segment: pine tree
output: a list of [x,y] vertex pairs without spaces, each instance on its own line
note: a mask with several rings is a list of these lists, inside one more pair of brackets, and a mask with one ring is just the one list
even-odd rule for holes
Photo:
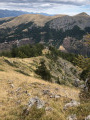
[[36,71],[36,73],[42,77],[42,79],[44,79],[48,81],[51,81],[51,76],[50,72],[47,68],[45,64],[45,61],[43,59],[40,63],[40,67],[39,65]]

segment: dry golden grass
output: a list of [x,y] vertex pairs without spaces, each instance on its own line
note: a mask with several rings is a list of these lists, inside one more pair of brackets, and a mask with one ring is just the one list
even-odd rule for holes
[[[50,112],[45,112],[47,113],[43,115],[42,120],[65,120],[66,115],[63,109],[64,104],[71,99],[78,100],[79,100],[79,93],[80,93],[79,89],[71,88],[63,85],[61,86],[57,84],[47,82],[41,79],[35,78],[35,74],[32,75],[33,77],[25,75],[21,73],[16,71],[18,68],[17,66],[13,66],[8,64],[6,61],[7,60],[11,62],[11,64],[13,60],[18,62],[21,66],[21,70],[23,68],[27,70],[27,66],[31,65],[29,64],[31,63],[35,63],[33,59],[37,59],[38,62],[40,58],[38,57],[36,58],[28,58],[24,59],[10,58],[0,58],[0,69],[2,69],[5,71],[0,71],[0,120],[23,120],[25,119],[21,119],[20,116],[22,112],[22,107],[24,107],[28,102],[31,97],[37,96],[41,99],[48,103],[46,106],[49,106],[53,108],[54,110]],[[49,90],[50,92],[51,93],[59,95],[61,95],[62,96],[58,99],[51,98],[47,95],[43,95],[43,90]],[[27,95],[25,91],[27,91],[30,96]],[[18,87],[20,90],[17,92]],[[28,120],[28,118],[27,118],[24,120]]]
[[[11,28],[14,26],[17,26],[24,23],[24,24],[29,22],[33,22],[37,25],[40,26],[44,26],[46,22],[47,22],[55,18],[65,16],[63,15],[50,16],[46,16],[37,14],[27,14],[23,15],[16,17],[12,20],[8,22],[4,23],[1,25],[0,24],[0,28],[8,28],[6,27]],[[4,18],[7,19],[9,18]]]
[[4,18],[0,18],[0,21],[12,19],[10,18],[14,18],[12,17],[6,17]]

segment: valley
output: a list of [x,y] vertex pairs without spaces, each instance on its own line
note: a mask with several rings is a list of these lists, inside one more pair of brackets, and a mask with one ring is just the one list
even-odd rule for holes
[[26,14],[22,15],[22,11],[19,16],[0,18],[0,120],[90,120],[90,15],[84,12],[73,16],[66,15],[62,14],[58,15],[51,15],[53,16],[38,14]]

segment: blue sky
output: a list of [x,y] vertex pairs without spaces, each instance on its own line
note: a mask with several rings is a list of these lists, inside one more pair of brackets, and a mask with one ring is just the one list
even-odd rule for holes
[[63,14],[74,15],[79,13],[84,12],[88,13],[90,16],[90,0],[0,0],[0,9],[16,10],[20,10],[30,12],[39,13],[44,12],[42,13],[55,14]]

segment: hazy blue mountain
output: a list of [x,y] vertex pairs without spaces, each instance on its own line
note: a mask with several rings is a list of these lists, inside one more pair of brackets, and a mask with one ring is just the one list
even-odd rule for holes
[[13,11],[9,10],[0,10],[0,18],[9,17],[14,17],[25,14],[28,14],[28,12],[19,11],[11,10]]
[[[39,13],[27,12],[22,11],[10,10],[0,10],[0,18],[9,17],[14,17],[25,14],[39,14],[47,16],[49,16],[49,14],[43,13]],[[51,16],[51,15],[50,14],[50,16]]]

